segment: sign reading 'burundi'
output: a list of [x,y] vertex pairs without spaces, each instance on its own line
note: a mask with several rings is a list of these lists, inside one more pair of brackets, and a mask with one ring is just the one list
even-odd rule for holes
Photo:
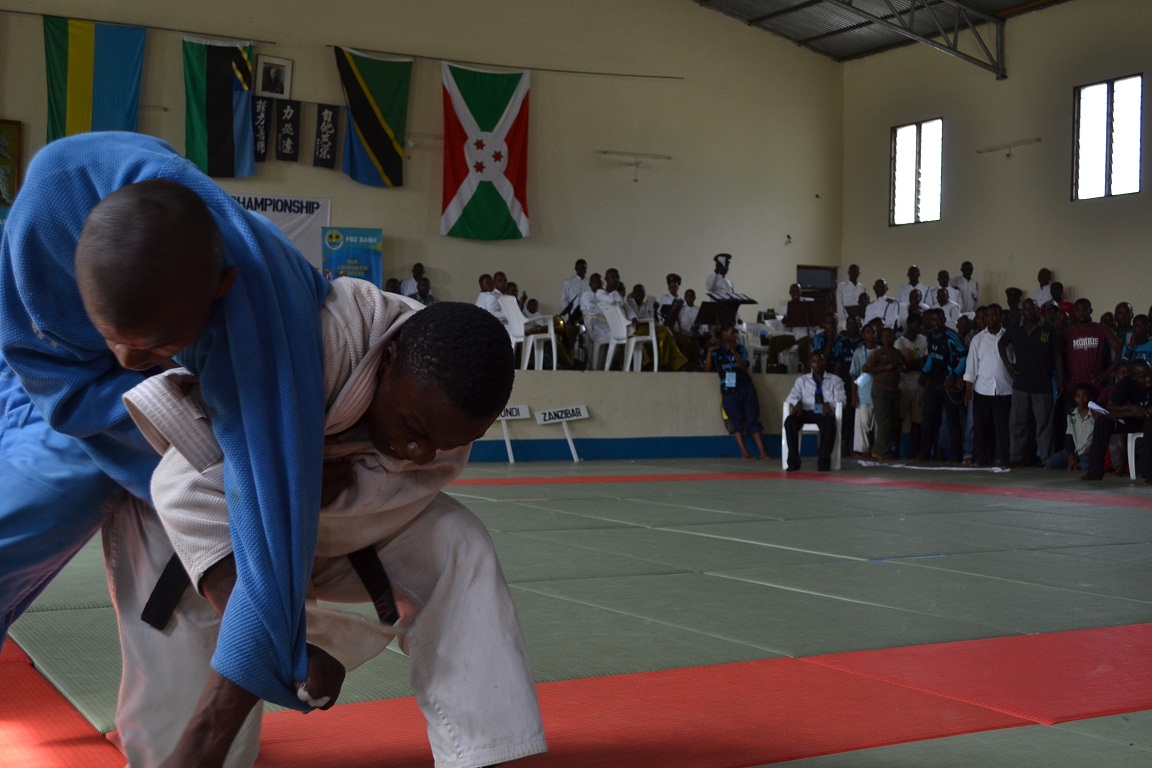
[[442,66],[444,89],[444,166],[441,235],[481,240],[515,239],[529,236],[529,220],[526,191],[529,87],[529,72],[489,72],[443,62]]

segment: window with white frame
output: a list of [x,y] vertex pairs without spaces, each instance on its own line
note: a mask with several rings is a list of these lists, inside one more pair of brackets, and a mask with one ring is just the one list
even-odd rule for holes
[[1137,75],[1076,88],[1075,100],[1076,122],[1076,148],[1072,199],[1079,200],[1140,192],[1140,182],[1142,75]]
[[894,127],[891,138],[891,186],[890,225],[898,225],[940,220],[941,215],[942,145],[942,118]]

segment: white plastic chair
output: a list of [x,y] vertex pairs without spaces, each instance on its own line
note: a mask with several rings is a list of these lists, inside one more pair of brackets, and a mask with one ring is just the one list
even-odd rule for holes
[[652,351],[653,372],[658,371],[659,362],[657,332],[657,327],[654,319],[647,320],[648,333],[643,335],[629,334],[625,349],[624,370],[628,371],[634,369],[638,372],[642,370],[642,345],[651,343]]
[[1137,479],[1136,452],[1136,442],[1144,437],[1142,432],[1134,432],[1128,434],[1127,443],[1127,458],[1130,476],[1130,479],[1134,480]]
[[[843,403],[835,403],[835,417],[836,421],[835,442],[831,459],[831,468],[837,471],[841,469],[841,433],[843,409]],[[784,422],[791,414],[791,405],[785,401],[782,410],[781,455],[782,465],[785,470],[788,465],[789,451],[786,431],[783,426]],[[800,432],[801,439],[805,432],[819,434],[819,426],[814,423],[802,424]],[[800,444],[798,439],[798,449]]]
[[620,344],[627,344],[629,324],[622,310],[617,306],[609,304],[599,304],[610,329],[610,338],[606,341],[594,341],[592,353],[593,366],[598,365],[600,349],[606,346],[607,350],[604,365],[604,371],[610,370],[616,349]]
[[763,335],[769,335],[768,327],[765,323],[751,322],[745,324],[744,339],[744,346],[753,362],[758,354],[761,358],[762,366],[769,362],[770,347],[761,341]]
[[498,299],[506,321],[505,326],[509,334],[514,353],[518,345],[521,346],[522,370],[528,370],[529,355],[525,341],[525,326],[524,317],[516,297],[502,294]]
[[544,362],[544,351],[546,346],[550,345],[552,356],[552,370],[558,370],[558,350],[555,332],[555,324],[552,317],[545,317],[546,323],[544,333],[527,334],[526,340],[531,342],[534,355],[536,370],[542,370]]

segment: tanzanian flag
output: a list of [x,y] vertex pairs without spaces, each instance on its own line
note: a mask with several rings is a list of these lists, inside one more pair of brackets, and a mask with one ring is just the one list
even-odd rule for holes
[[529,232],[526,186],[529,97],[529,72],[489,72],[443,62],[444,160],[441,235],[482,240],[526,238]]
[[184,69],[186,96],[186,156],[208,175],[214,177],[236,177],[251,176],[256,174],[252,112],[253,66],[251,44],[186,38],[183,42]]
[[48,120],[47,141],[75,134],[93,131],[136,131],[138,123],[140,79],[146,32],[144,28],[105,24],[44,15],[43,23],[48,94]]
[[335,47],[336,62],[348,110],[343,166],[343,171],[355,181],[374,186],[400,187],[404,181],[402,165],[412,65],[412,59],[385,59],[368,56],[353,50]]

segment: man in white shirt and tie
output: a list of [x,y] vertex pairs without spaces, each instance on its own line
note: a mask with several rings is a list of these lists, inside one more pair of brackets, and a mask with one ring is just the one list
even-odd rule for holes
[[787,471],[800,470],[799,434],[803,424],[814,423],[820,427],[817,469],[821,471],[830,471],[833,450],[837,450],[835,405],[847,402],[843,382],[838,376],[826,373],[823,355],[815,351],[809,358],[810,372],[798,378],[785,402],[790,408],[790,415],[785,419],[784,426],[789,453]]

